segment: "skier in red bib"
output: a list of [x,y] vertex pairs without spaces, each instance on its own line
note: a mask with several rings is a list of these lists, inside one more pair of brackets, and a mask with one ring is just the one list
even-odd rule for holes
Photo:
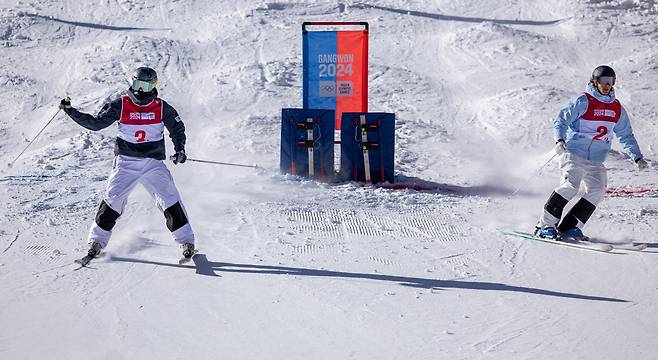
[[[561,183],[553,192],[546,203],[535,232],[536,236],[553,239],[564,238],[579,240],[588,239],[583,234],[581,228],[587,222],[599,202],[603,199],[607,186],[607,174],[603,163],[610,149],[613,136],[617,135],[623,147],[623,151],[635,162],[640,170],[648,166],[643,157],[633,133],[627,112],[615,96],[614,86],[616,82],[616,74],[611,67],[603,65],[595,68],[585,92],[560,111],[553,123],[554,129],[555,151],[560,157]],[[582,182],[584,186],[584,193],[564,217],[563,211],[568,202],[578,194]]]
[[97,116],[84,113],[72,107],[68,98],[62,100],[60,106],[75,122],[87,129],[95,131],[103,129],[118,122],[118,133],[115,146],[115,156],[113,168],[109,177],[106,191],[88,235],[89,250],[88,255],[92,258],[96,256],[107,246],[114,225],[124,210],[128,196],[138,183],[142,184],[155,200],[158,207],[163,211],[167,226],[175,242],[181,245],[184,258],[190,258],[194,253],[194,235],[178,191],[171,175],[164,162],[166,158],[165,153],[164,130],[166,128],[173,143],[175,154],[170,157],[174,164],[184,163],[186,159],[185,148],[185,127],[176,110],[166,102],[158,97],[156,71],[147,67],[141,67],[135,70],[130,88],[118,98],[104,104]]

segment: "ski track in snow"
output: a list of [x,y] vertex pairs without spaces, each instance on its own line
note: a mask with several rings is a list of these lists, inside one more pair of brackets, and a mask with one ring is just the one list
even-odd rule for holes
[[[0,153],[6,165],[33,139],[34,143],[12,167],[0,166],[0,279],[4,288],[0,299],[0,358],[149,358],[398,359],[653,358],[657,351],[652,337],[658,318],[654,309],[658,296],[658,197],[607,196],[586,227],[587,235],[617,241],[650,242],[647,252],[592,253],[498,235],[496,228],[531,230],[547,196],[559,180],[556,160],[537,172],[552,154],[552,117],[583,88],[593,66],[610,63],[620,74],[616,92],[631,116],[634,132],[653,169],[640,173],[615,144],[607,162],[610,188],[657,188],[658,103],[656,33],[654,1],[442,1],[393,0],[385,3],[258,1],[235,2],[106,0],[99,2],[11,1],[0,6]],[[301,106],[301,22],[326,20],[369,21],[369,109],[396,113],[396,174],[398,180],[433,185],[434,191],[390,190],[352,183],[329,185],[278,174],[280,108]],[[34,138],[65,95],[82,111],[96,113],[104,101],[125,89],[132,69],[145,64],[158,70],[160,95],[177,108],[186,124],[190,157],[259,165],[260,171],[192,163],[169,166],[181,192],[201,250],[192,263],[178,266],[179,249],[168,234],[162,214],[144,189],[134,191],[103,255],[75,272],[72,261],[86,253],[85,240],[112,166],[115,127],[90,133],[60,114],[38,139]]]

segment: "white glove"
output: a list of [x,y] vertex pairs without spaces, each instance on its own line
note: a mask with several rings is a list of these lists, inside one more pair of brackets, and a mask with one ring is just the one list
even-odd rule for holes
[[560,155],[566,152],[567,148],[566,149],[566,144],[564,140],[561,139],[557,141],[555,147],[555,153],[558,155]]
[[643,170],[647,168],[648,166],[648,165],[647,161],[642,158],[639,159],[635,161],[637,165],[639,170]]

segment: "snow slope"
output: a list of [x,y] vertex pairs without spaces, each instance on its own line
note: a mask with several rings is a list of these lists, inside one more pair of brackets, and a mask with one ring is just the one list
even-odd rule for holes
[[[655,333],[658,327],[658,197],[606,197],[586,228],[586,233],[615,241],[630,239],[652,243],[647,252],[603,254],[503,237],[496,228],[531,229],[558,177],[556,161],[538,170],[552,156],[551,118],[583,89],[593,66],[610,63],[618,72],[617,94],[630,112],[635,133],[647,159],[655,160],[658,149],[657,3],[648,0],[574,1],[419,1],[415,0],[361,1],[162,1],[112,0],[88,1],[4,0],[0,3],[0,202],[0,353],[1,359],[179,359],[184,358],[283,359],[657,359]],[[324,20],[370,22],[370,110],[396,112],[396,175],[401,182],[434,184],[436,191],[387,190],[352,184],[329,185],[278,175],[280,108],[301,106],[301,22]],[[86,252],[86,234],[102,195],[111,164],[115,127],[90,133],[60,114],[11,169],[8,165],[56,112],[59,100],[67,94],[79,109],[95,114],[104,100],[125,88],[132,69],[145,64],[158,70],[160,94],[180,111],[187,128],[189,155],[194,158],[261,165],[261,171],[196,163],[169,166],[180,189],[201,249],[195,265],[178,266],[179,250],[170,239],[161,214],[143,189],[134,192],[103,257],[84,270],[72,271],[71,261]],[[650,170],[639,173],[615,143],[608,162],[610,187],[658,188],[655,163]]]

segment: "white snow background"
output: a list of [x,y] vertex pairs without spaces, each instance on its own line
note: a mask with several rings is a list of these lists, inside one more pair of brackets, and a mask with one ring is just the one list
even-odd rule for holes
[[[607,196],[585,228],[586,234],[614,241],[634,240],[651,243],[646,252],[597,253],[503,236],[496,228],[531,230],[551,190],[560,182],[555,160],[539,171],[552,154],[552,120],[562,106],[583,91],[593,67],[607,63],[618,71],[617,95],[630,113],[635,134],[647,159],[656,160],[658,131],[658,6],[654,0],[571,1],[455,0],[320,1],[102,0],[91,1],[1,0],[0,5],[0,333],[0,359],[657,359],[658,351],[658,197]],[[437,191],[387,190],[354,183],[331,185],[279,175],[280,108],[301,106],[301,24],[305,21],[367,21],[370,25],[369,110],[396,113],[396,175],[399,181],[437,185]],[[60,98],[68,95],[80,110],[96,114],[105,99],[126,88],[133,69],[144,64],[158,70],[160,96],[177,108],[186,125],[190,158],[260,165],[261,170],[196,163],[168,164],[184,199],[200,252],[195,264],[177,265],[180,250],[171,240],[161,213],[141,186],[133,193],[103,257],[75,272],[71,261],[86,253],[86,235],[100,201],[112,163],[115,125],[99,132],[88,132],[60,113],[11,168],[7,166],[56,112]],[[610,187],[658,188],[657,166],[640,173],[615,143],[607,163]]]

